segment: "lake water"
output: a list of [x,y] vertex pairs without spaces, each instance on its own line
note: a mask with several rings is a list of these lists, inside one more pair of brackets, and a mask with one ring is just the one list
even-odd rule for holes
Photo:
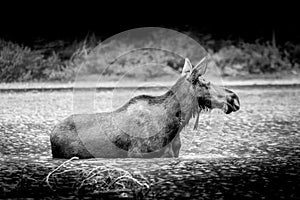
[[[299,199],[300,149],[300,89],[287,87],[254,88],[236,89],[235,92],[240,96],[241,108],[238,112],[227,115],[217,111],[202,114],[198,130],[193,130],[194,120],[181,132],[182,144],[180,159],[152,159],[148,160],[138,159],[94,159],[86,161],[76,161],[80,164],[85,163],[117,166],[129,171],[142,173],[152,182],[161,181],[160,185],[154,185],[149,197],[166,198],[180,196],[185,196],[190,198],[215,199],[230,199],[235,198],[252,199]],[[2,170],[0,174],[0,184],[3,197],[9,197],[13,192],[8,186],[12,182],[6,177],[10,177],[15,165],[21,166],[36,163],[54,166],[64,162],[60,160],[52,160],[49,138],[49,134],[56,123],[73,113],[85,113],[107,111],[119,107],[131,97],[141,93],[154,95],[163,94],[158,90],[123,91],[74,92],[70,91],[26,92],[10,92],[0,93],[0,162]]]

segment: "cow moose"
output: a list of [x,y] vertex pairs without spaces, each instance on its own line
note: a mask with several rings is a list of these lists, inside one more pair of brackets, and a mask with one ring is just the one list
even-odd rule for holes
[[50,137],[53,158],[69,158],[73,157],[86,158],[144,158],[167,157],[178,157],[181,148],[180,133],[189,122],[192,117],[196,117],[196,123],[194,128],[197,128],[200,112],[205,109],[210,110],[216,108],[220,109],[227,114],[239,110],[240,104],[238,96],[231,90],[214,85],[203,78],[207,68],[207,59],[205,56],[197,65],[193,66],[190,61],[186,58],[180,78],[176,82],[168,91],[161,95],[157,96],[141,95],[133,97],[125,104],[121,107],[111,112],[107,112],[88,114],[75,114],[70,116],[54,127]]

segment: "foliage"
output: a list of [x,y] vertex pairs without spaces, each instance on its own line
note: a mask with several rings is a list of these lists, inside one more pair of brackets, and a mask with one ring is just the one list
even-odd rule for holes
[[268,43],[262,44],[257,43],[251,44],[243,42],[237,45],[224,46],[219,50],[212,56],[217,65],[222,71],[224,75],[231,76],[250,74],[261,74],[279,72],[283,70],[291,70],[295,65],[288,56],[277,47]]
[[204,49],[197,46],[194,42],[184,35],[176,35],[169,33],[153,32],[150,39],[146,38],[141,42],[131,42],[119,40],[113,40],[105,41],[100,45],[95,48],[81,60],[80,64],[87,73],[95,74],[125,76],[137,79],[141,78],[145,80],[145,79],[169,75],[174,75],[175,72],[181,71],[185,57],[189,57],[193,61],[201,59],[206,53]]
[[[11,42],[0,40],[0,82],[7,82],[38,81],[70,81],[74,80],[76,71],[80,68],[84,74],[100,74],[108,76],[126,76],[130,78],[140,78],[145,79],[163,76],[173,74],[182,70],[183,58],[188,57],[193,61],[198,61],[199,58],[207,54],[204,50],[200,48],[191,40],[186,37],[176,37],[158,32],[153,32],[151,40],[140,43],[134,43],[126,41],[121,41],[111,40],[102,44],[97,46],[100,40],[94,35],[88,37],[81,41],[75,41],[70,43],[59,41],[38,45],[33,48],[31,48]],[[300,62],[300,45],[289,43],[282,45],[275,45],[268,42],[260,42],[248,43],[243,41],[221,40],[215,40],[209,35],[203,35],[190,32],[184,34],[186,34],[202,44],[210,55],[212,60],[224,76],[246,76],[250,74],[262,74],[275,73],[285,71],[298,70]]]
[[63,80],[69,80],[73,75],[74,70],[66,65],[66,62],[63,62],[54,51],[51,56],[46,56],[39,50],[31,50],[30,48],[21,46],[17,44],[10,42],[0,41],[0,82],[17,82],[26,81]]

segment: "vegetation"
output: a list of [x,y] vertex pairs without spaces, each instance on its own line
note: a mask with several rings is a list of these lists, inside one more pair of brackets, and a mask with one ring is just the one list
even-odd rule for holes
[[299,64],[297,62],[293,62],[293,58],[290,52],[286,50],[282,51],[277,47],[267,42],[263,44],[257,43],[252,44],[246,43],[241,43],[237,45],[231,45],[223,47],[213,54],[213,58],[216,62],[217,66],[220,68],[224,75],[228,76],[232,76],[254,74],[262,74],[279,72],[284,71],[290,71],[294,69],[299,68]]
[[47,55],[41,50],[32,50],[28,47],[26,47],[10,42],[0,41],[0,78],[1,82],[11,82],[28,81],[61,80],[70,80],[74,75],[74,69],[68,63],[68,61],[63,61],[55,51],[51,55]]
[[[154,40],[146,42],[143,44],[133,44],[129,42],[112,40],[100,46],[96,46],[100,41],[94,36],[89,37],[82,41],[75,41],[71,43],[59,41],[32,47],[25,46],[8,41],[0,40],[0,82],[55,81],[70,81],[74,80],[78,70],[85,75],[96,74],[101,74],[107,76],[126,76],[130,78],[142,78],[143,80],[151,78],[169,75],[175,72],[180,72],[183,62],[182,57],[187,57],[196,60],[205,54],[204,50],[198,48],[191,41],[184,38],[176,38],[167,36],[163,39],[159,39],[159,33],[153,33]],[[242,76],[257,75],[287,72],[297,73],[299,71],[300,57],[300,44],[296,45],[291,43],[287,43],[283,45],[276,45],[270,42],[261,42],[249,43],[242,41],[218,40],[218,41],[206,36],[196,36],[191,33],[187,33],[202,44],[210,55],[211,60],[220,70],[223,76],[237,77]],[[140,49],[136,47],[142,46],[147,48]]]

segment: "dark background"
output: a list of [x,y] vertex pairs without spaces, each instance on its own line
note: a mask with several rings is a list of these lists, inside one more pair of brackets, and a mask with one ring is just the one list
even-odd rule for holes
[[288,41],[295,43],[300,43],[300,31],[297,13],[298,6],[281,2],[277,5],[274,3],[265,4],[250,2],[242,2],[230,5],[226,4],[224,5],[214,2],[210,5],[203,4],[203,2],[194,3],[190,2],[172,2],[162,5],[161,2],[153,2],[142,1],[131,4],[121,4],[117,2],[110,2],[113,4],[104,4],[102,1],[97,4],[92,4],[89,2],[83,2],[64,4],[52,2],[43,2],[23,5],[16,3],[13,5],[2,7],[1,14],[0,38],[23,43],[29,45],[38,40],[45,40],[49,41],[58,39],[67,40],[81,39],[92,33],[103,39],[126,30],[139,27],[154,26],[172,28],[182,31],[192,31],[203,34],[209,34],[215,39],[242,39],[246,41],[252,42],[257,39],[266,40],[271,40],[273,31],[275,34],[277,43],[284,43]]

